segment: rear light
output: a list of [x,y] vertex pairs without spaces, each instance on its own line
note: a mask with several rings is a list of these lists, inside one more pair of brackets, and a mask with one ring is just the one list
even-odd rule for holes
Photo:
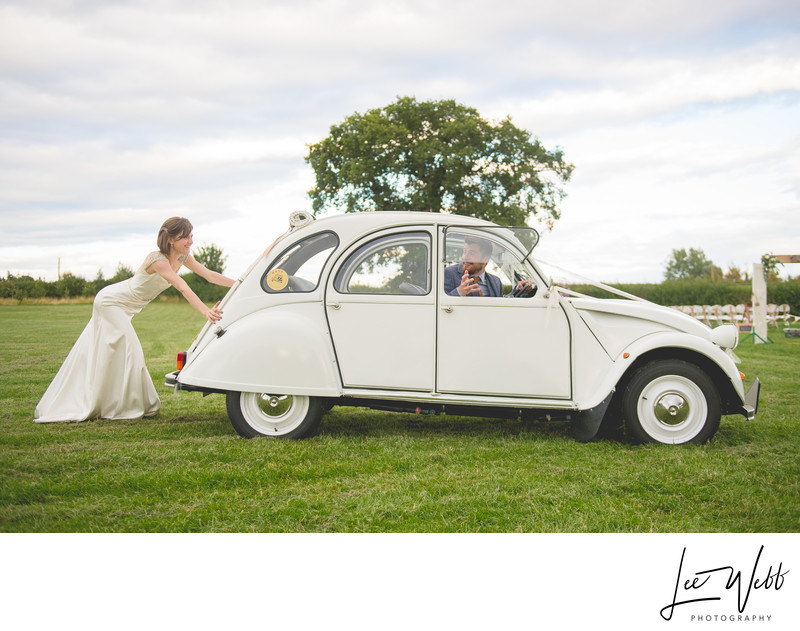
[[182,370],[186,362],[187,352],[186,351],[178,353],[177,358],[177,367],[178,371]]

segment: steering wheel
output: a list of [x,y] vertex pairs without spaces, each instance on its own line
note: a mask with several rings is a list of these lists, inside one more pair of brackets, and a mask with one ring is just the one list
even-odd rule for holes
[[[518,297],[529,298],[533,296],[536,292],[538,288],[535,284],[531,283],[531,285],[521,287],[517,284],[510,294],[511,297]],[[526,289],[530,289],[530,291],[526,291]]]

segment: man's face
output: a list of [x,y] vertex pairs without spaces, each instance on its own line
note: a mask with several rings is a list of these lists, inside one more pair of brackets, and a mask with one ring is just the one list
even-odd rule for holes
[[465,244],[462,253],[462,266],[464,271],[472,275],[480,275],[484,270],[490,258],[482,253],[478,244]]

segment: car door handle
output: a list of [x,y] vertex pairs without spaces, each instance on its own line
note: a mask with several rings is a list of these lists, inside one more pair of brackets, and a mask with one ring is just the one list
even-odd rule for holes
[[448,313],[448,314],[453,312],[453,307],[451,306],[444,306],[440,308],[446,313]]
[[328,307],[335,310],[339,310],[341,307],[341,305],[339,303],[331,302],[329,304],[328,302]]

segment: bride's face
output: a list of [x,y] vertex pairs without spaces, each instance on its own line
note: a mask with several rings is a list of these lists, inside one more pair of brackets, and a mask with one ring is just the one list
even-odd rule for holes
[[172,244],[173,251],[180,255],[186,254],[190,254],[193,243],[193,234],[189,234],[188,236],[179,238],[179,239],[170,240],[171,246]]

